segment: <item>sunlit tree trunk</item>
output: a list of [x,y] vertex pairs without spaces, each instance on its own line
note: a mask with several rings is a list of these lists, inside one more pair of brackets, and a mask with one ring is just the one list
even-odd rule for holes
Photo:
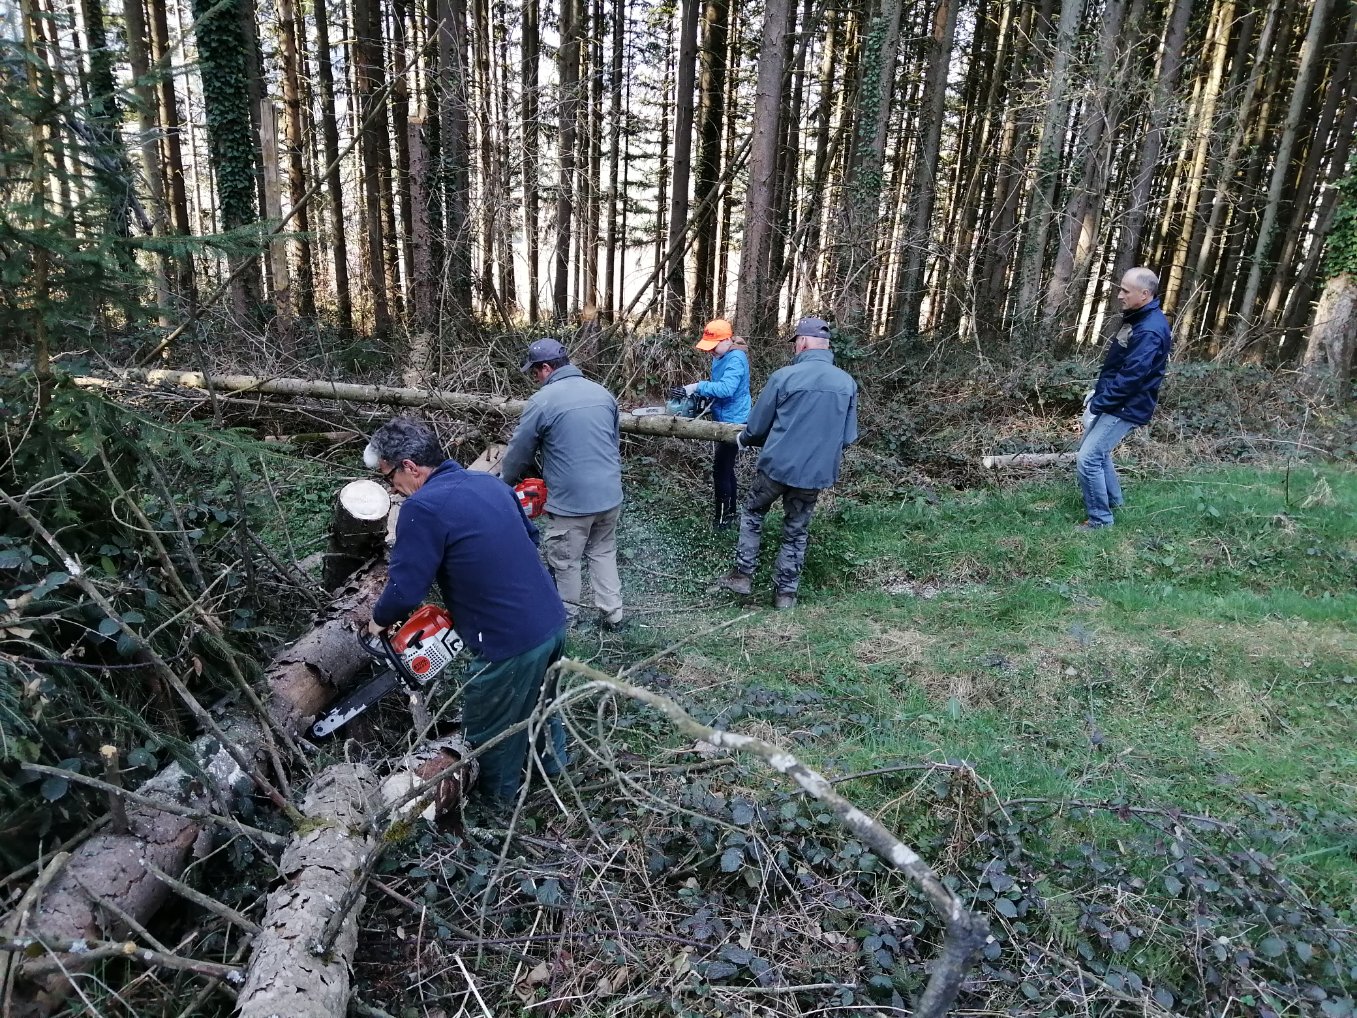
[[940,152],[939,148],[947,86],[947,72],[951,62],[957,15],[957,0],[938,0],[928,44],[928,65],[924,89],[925,110],[920,128],[920,143],[916,151],[912,193],[909,203],[911,214],[907,229],[902,235],[905,247],[899,252],[902,268],[896,288],[890,332],[892,336],[914,337],[919,331],[921,306],[924,293],[923,279],[928,253],[932,244],[930,225],[932,218]]
[[[160,133],[156,118],[157,104],[156,91],[150,80],[150,62],[146,21],[142,0],[124,0],[125,30],[124,34],[133,80],[132,91],[135,99],[138,127],[138,144],[142,172],[149,191],[153,235],[160,237],[168,233],[168,217],[166,205],[164,176],[158,140]],[[166,330],[172,326],[170,315],[169,254],[161,252],[153,254],[156,301],[160,314],[160,326]]]
[[539,23],[539,0],[524,0],[521,49],[521,76],[522,160],[525,242],[527,261],[527,312],[529,323],[538,321],[540,288],[539,177],[538,118],[539,114],[538,71],[540,48]]
[[310,244],[311,223],[309,211],[303,199],[308,186],[303,161],[304,144],[298,48],[293,0],[278,0],[278,15],[282,45],[283,68],[282,87],[284,106],[284,131],[288,163],[289,198],[292,206],[297,212],[293,221],[296,227],[298,252],[297,264],[300,311],[303,317],[310,319],[315,317],[314,282]]
[[790,0],[767,0],[762,35],[755,93],[748,189],[744,208],[745,224],[741,254],[736,319],[736,334],[754,338],[768,320],[767,306],[771,297],[766,291],[771,233],[775,214],[774,195],[778,171],[777,160],[782,102],[780,93],[785,63],[783,40],[790,27],[792,9]]

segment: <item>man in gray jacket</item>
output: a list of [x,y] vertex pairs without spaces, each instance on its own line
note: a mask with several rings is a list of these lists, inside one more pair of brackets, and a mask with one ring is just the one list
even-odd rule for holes
[[771,374],[736,442],[740,447],[761,446],[756,475],[743,508],[733,571],[718,581],[718,587],[747,597],[752,591],[752,576],[757,563],[764,519],[773,502],[781,496],[784,510],[783,537],[774,572],[776,610],[794,609],[808,541],[809,525],[820,491],[837,482],[843,449],[857,440],[857,384],[851,376],[834,365],[828,324],[821,318],[804,318],[794,329],[795,358],[792,364]]
[[580,609],[582,559],[588,560],[593,598],[603,627],[616,630],[624,621],[621,583],[616,562],[616,530],[622,501],[619,415],[616,401],[604,387],[585,378],[579,368],[571,365],[566,349],[557,339],[545,338],[531,344],[521,368],[541,387],[528,403],[501,462],[501,476],[511,486],[527,474],[534,459],[540,455],[542,474],[548,489],[544,543],[545,558],[572,624]]

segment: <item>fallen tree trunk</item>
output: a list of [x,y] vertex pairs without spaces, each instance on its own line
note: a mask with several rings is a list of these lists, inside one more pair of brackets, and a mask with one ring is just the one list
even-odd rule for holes
[[[193,743],[191,764],[173,763],[138,789],[139,799],[158,800],[180,812],[166,812],[145,801],[128,802],[126,834],[99,834],[82,843],[31,908],[19,932],[51,944],[124,937],[131,928],[123,916],[144,924],[161,906],[172,892],[145,864],[178,878],[192,858],[200,857],[215,845],[218,825],[183,814],[189,812],[232,811],[251,790],[252,784],[235,757],[216,737],[206,736]],[[298,735],[307,718],[327,705],[367,660],[353,634],[366,621],[373,601],[385,583],[385,564],[378,564],[357,572],[316,620],[314,628],[275,657],[265,674],[270,696],[267,706],[271,724],[290,737]],[[24,1018],[51,1013],[71,991],[67,972],[79,972],[90,960],[77,955],[59,954],[63,968],[54,970],[40,958],[28,960],[20,970],[13,1014]],[[267,756],[263,721],[240,712],[223,720],[221,727],[237,752],[258,764]]]
[[[404,766],[379,784],[365,765],[340,764],[327,769],[307,791],[303,811],[318,824],[297,835],[284,852],[279,868],[286,883],[270,894],[261,933],[256,937],[236,1011],[243,1018],[270,1018],[275,1015],[324,1018],[345,1014],[366,882],[381,856],[385,835],[371,827],[370,815],[378,804],[390,806],[424,784],[431,784],[430,792],[399,809],[393,823],[416,811],[435,823],[455,814],[466,789],[476,781],[478,766],[467,744],[455,736],[424,744],[404,760]],[[455,766],[457,772],[440,780],[439,775]]]
[[[224,392],[250,392],[271,395],[298,396],[399,406],[496,413],[510,419],[522,415],[526,401],[504,397],[411,388],[309,380],[297,378],[263,378],[245,375],[206,375],[200,372],[137,369],[120,372],[111,378],[84,376],[73,379],[76,385],[89,388],[109,388],[125,382],[171,385]],[[623,411],[620,426],[623,433],[711,441],[733,441],[743,426],[707,420],[697,420],[660,414],[638,416]]]
[[293,1018],[330,1018],[347,1012],[352,960],[357,944],[357,922],[360,908],[352,908],[344,919],[330,951],[319,957],[311,948],[320,941],[328,921],[364,868],[364,862],[375,846],[378,835],[354,836],[363,828],[377,784],[372,771],[366,765],[345,763],[332,766],[322,773],[305,795],[303,810],[316,825],[298,835],[284,851],[279,867],[285,883],[269,896],[262,932],[255,938],[246,977],[236,1004],[241,1018],[268,1018],[282,1014]]
[[1077,460],[1077,453],[1065,452],[1061,453],[1024,453],[983,456],[981,462],[985,469],[996,469],[1008,467],[1030,467],[1072,463]]

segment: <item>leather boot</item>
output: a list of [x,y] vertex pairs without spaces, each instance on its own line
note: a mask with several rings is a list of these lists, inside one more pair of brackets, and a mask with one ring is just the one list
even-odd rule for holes
[[716,581],[714,589],[719,590],[725,590],[743,596],[749,596],[752,592],[752,576],[741,572],[737,569],[732,569],[730,573]]

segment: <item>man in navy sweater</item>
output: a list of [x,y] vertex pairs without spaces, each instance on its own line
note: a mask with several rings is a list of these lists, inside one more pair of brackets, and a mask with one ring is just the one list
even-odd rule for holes
[[[539,702],[553,699],[555,683],[546,674],[564,650],[566,614],[553,582],[541,563],[529,524],[512,490],[496,476],[466,470],[445,456],[432,430],[415,419],[397,417],[375,432],[364,455],[365,463],[406,499],[401,507],[386,586],[373,608],[371,627],[376,632],[404,619],[422,603],[435,579],[457,631],[473,654],[463,701],[464,735],[475,747],[485,743],[530,717]],[[519,789],[528,753],[528,732],[524,729],[480,755],[480,788],[487,797],[510,801]],[[559,718],[552,715],[537,748],[547,774],[557,773],[566,761],[564,731]]]
[[1123,494],[1112,460],[1112,450],[1136,427],[1147,425],[1152,417],[1172,347],[1171,329],[1156,297],[1160,280],[1148,267],[1129,268],[1121,280],[1118,297],[1123,313],[1123,324],[1111,341],[1100,373],[1086,409],[1090,422],[1077,454],[1076,473],[1087,516],[1078,529],[1093,530],[1114,524],[1112,510],[1123,503]]

